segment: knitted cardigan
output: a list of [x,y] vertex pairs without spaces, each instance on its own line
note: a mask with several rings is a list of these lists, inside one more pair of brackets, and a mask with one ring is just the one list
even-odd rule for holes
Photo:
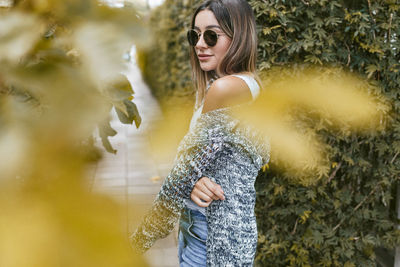
[[150,248],[156,240],[167,236],[174,228],[185,205],[184,199],[189,198],[192,190],[199,178],[206,176],[221,186],[224,192],[225,200],[221,201],[213,201],[206,209],[208,232],[206,244],[207,250],[207,266],[252,266],[257,246],[257,227],[254,213],[255,197],[254,183],[261,167],[269,161],[269,143],[252,128],[244,125],[230,113],[234,107],[227,107],[201,114],[193,130],[188,132],[179,145],[177,154],[171,171],[164,181],[151,209],[131,237],[133,246],[138,250],[143,252]]

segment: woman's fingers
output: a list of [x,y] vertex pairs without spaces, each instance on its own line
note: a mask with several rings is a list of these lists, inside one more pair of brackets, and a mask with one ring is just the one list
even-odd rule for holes
[[202,200],[206,202],[210,202],[214,199],[202,191],[196,188],[194,188],[192,192],[192,194],[196,196]]
[[[220,185],[217,184],[212,181],[207,177],[204,177],[200,180],[204,180],[204,184],[209,191],[211,192],[214,197],[212,198],[215,200],[225,200],[224,192],[223,191]],[[214,198],[217,197],[217,199]]]
[[225,200],[224,192],[223,191],[220,185],[217,184],[207,177],[202,177],[197,182],[194,187],[191,193],[191,199],[192,199],[194,203],[201,207],[208,207],[213,200]]
[[201,192],[214,200],[218,200],[218,198],[214,193],[210,191],[206,185],[203,183],[206,181],[202,181],[205,179],[201,179],[196,183],[194,188],[193,189],[192,193],[195,192]]
[[212,201],[206,202],[202,201],[200,198],[195,195],[194,196],[192,193],[191,198],[195,204],[196,204],[201,207],[205,207],[204,208],[209,206]]
[[194,203],[201,207],[208,207],[213,200],[225,200],[225,198],[224,193],[220,185],[217,184],[207,177],[202,177],[195,185],[191,193],[191,199],[192,199]]

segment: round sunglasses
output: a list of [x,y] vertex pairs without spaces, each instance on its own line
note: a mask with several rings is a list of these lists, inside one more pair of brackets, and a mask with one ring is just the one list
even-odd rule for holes
[[[204,31],[203,36],[205,43],[210,47],[211,47],[215,46],[218,40],[218,37],[224,34],[219,34],[212,30],[208,29],[209,30]],[[187,32],[187,37],[188,41],[191,46],[196,46],[196,45],[199,40],[202,33],[199,32],[193,29],[192,29]]]

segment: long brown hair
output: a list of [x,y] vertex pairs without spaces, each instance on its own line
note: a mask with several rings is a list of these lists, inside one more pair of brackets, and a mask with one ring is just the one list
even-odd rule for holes
[[[244,72],[250,72],[258,79],[256,72],[257,44],[257,39],[255,19],[252,9],[246,0],[207,0],[197,8],[192,18],[191,27],[193,29],[195,25],[195,20],[198,13],[204,10],[209,10],[213,12],[223,32],[232,40],[229,48],[217,68],[217,72],[224,76]],[[201,69],[194,47],[190,48],[190,58],[192,69],[192,77],[198,95],[196,105],[198,105],[205,96],[205,92],[208,80],[216,76],[216,72],[212,71],[206,72]]]

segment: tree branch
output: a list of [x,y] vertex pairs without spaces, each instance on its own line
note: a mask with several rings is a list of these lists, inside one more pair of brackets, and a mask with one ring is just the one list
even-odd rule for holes
[[[368,0],[368,5],[369,13],[374,24],[376,27],[376,22],[373,16],[371,8],[371,4],[370,0]],[[376,38],[375,31],[376,30],[372,31],[373,35],[373,39],[375,40]]]
[[[368,195],[354,208],[352,214],[360,208],[367,200],[373,193],[375,193],[378,188],[381,184],[382,183],[378,183]],[[333,228],[332,232],[334,232],[342,225],[345,220],[346,219],[348,219],[350,216],[346,218],[345,218],[344,218]]]
[[295,233],[297,228],[298,222],[299,219],[297,217],[294,228],[291,233],[293,236]]
[[391,35],[391,29],[392,25],[393,13],[391,13],[390,16],[389,24],[388,35],[388,41],[390,45],[390,43],[391,39],[390,41]]
[[390,162],[390,164],[393,164],[394,161],[397,157],[399,153],[398,151],[394,156]]
[[346,49],[347,47],[348,55],[347,62],[346,66],[348,67],[350,65],[351,59],[351,54],[349,46],[348,47],[347,43],[345,43]]
[[310,4],[311,3],[304,1],[306,0],[301,0],[305,5],[309,6]]
[[334,171],[332,173],[328,179],[325,184],[326,184],[330,183],[332,179],[336,176],[337,171],[341,168],[342,164],[342,162],[340,162],[336,167]]

